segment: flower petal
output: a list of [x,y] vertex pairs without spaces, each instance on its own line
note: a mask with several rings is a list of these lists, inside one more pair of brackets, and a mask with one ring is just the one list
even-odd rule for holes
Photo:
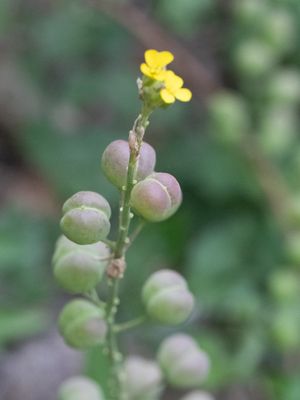
[[153,67],[157,67],[158,65],[158,53],[157,51],[153,49],[150,49],[145,52],[145,60],[148,65],[148,66]]
[[189,89],[185,88],[180,88],[180,89],[176,91],[175,95],[176,99],[177,99],[183,102],[187,102],[191,100],[192,96],[192,92]]
[[174,57],[172,53],[168,51],[160,51],[162,52],[158,52],[157,59],[157,61],[160,67],[164,67],[169,64],[174,60]]
[[145,75],[151,77],[151,73],[150,69],[147,64],[143,63],[142,63],[140,67],[141,72]]
[[182,87],[184,82],[182,78],[176,75],[173,71],[169,70],[166,75],[165,80],[165,84],[168,89],[170,89],[170,91],[175,92]]
[[160,95],[161,97],[164,102],[168,104],[171,104],[175,102],[175,96],[170,93],[166,88],[162,89],[161,88]]

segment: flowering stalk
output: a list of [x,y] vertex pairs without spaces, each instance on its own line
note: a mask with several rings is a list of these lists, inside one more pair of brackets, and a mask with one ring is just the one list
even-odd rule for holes
[[[83,298],[73,300],[66,305],[59,316],[59,328],[67,344],[81,350],[94,346],[103,345],[110,362],[110,374],[108,400],[158,400],[163,388],[163,373],[170,384],[176,385],[177,379],[181,388],[196,387],[206,375],[208,368],[207,358],[190,339],[180,336],[174,341],[189,345],[191,352],[180,368],[179,374],[180,380],[174,377],[174,364],[166,365],[165,353],[169,351],[169,343],[162,348],[162,357],[158,360],[163,366],[154,361],[145,360],[139,357],[128,357],[124,361],[118,346],[118,334],[141,324],[147,318],[143,316],[118,324],[116,318],[119,302],[119,284],[124,275],[126,267],[126,253],[135,237],[139,234],[145,222],[160,222],[170,217],[176,212],[182,201],[182,194],[180,186],[175,177],[165,172],[155,172],[156,154],[152,146],[143,141],[151,113],[158,107],[165,107],[176,100],[189,101],[192,93],[183,86],[183,80],[165,67],[173,60],[174,56],[166,51],[147,50],[145,54],[145,62],[141,66],[143,77],[138,83],[140,97],[143,103],[142,110],[129,134],[128,142],[121,140],[117,140],[108,145],[102,156],[102,169],[108,180],[120,190],[121,196],[119,215],[118,234],[115,242],[107,239],[110,228],[111,209],[109,204],[103,196],[94,192],[78,192],[64,203],[61,227],[64,234],[58,241],[53,259],[54,273],[59,283],[72,294],[80,294]],[[171,270],[165,269],[152,274],[141,289],[141,298],[147,316],[161,324],[177,325],[185,321],[190,315],[194,306],[194,299],[184,278],[179,274]],[[82,392],[87,400],[105,400],[100,386],[94,382],[81,377],[66,382],[60,389],[59,400],[75,400],[74,394]],[[100,298],[96,289],[105,272],[108,280],[108,297],[106,303]],[[141,221],[129,236],[130,222],[135,213]]]
[[118,349],[117,340],[117,332],[115,328],[115,318],[119,302],[118,291],[119,293],[119,282],[125,271],[126,264],[125,257],[126,247],[129,243],[129,239],[128,234],[131,220],[130,201],[131,192],[135,182],[135,178],[137,167],[137,162],[140,155],[140,151],[143,138],[151,111],[143,107],[142,111],[129,134],[129,141],[130,154],[127,172],[126,184],[121,188],[122,192],[120,206],[118,236],[114,252],[114,259],[108,269],[109,283],[109,301],[107,305],[107,310],[108,338],[107,340],[108,352],[111,364],[111,369],[110,394],[112,400],[126,400],[126,395],[123,391],[122,386],[122,356]]

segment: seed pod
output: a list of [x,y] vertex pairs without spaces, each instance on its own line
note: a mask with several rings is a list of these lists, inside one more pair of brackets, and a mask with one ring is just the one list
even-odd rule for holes
[[267,86],[267,96],[270,101],[274,103],[278,103],[281,105],[286,105],[288,106],[297,104],[300,100],[300,76],[298,70],[286,69],[281,70],[277,71],[271,76]]
[[224,143],[234,144],[239,143],[245,134],[249,131],[250,125],[250,120],[249,113],[243,98],[232,92],[224,91],[212,96],[209,105],[209,110],[212,123],[212,132],[216,138]]
[[276,54],[273,48],[267,44],[259,40],[253,39],[249,39],[244,41],[243,41],[237,49],[234,55],[234,61],[237,69],[240,74],[246,79],[251,78],[255,79],[261,77],[267,73],[273,67],[276,62]]
[[82,376],[77,376],[69,379],[62,384],[59,390],[58,395],[58,400],[104,400],[103,392],[98,384],[94,381],[86,377]]
[[67,344],[72,347],[79,349],[83,349],[101,344],[105,338],[107,330],[107,326],[104,320],[104,311],[87,300],[79,299],[75,299],[68,303],[63,309],[59,317],[59,329]]
[[62,231],[67,237],[69,239],[78,244],[84,245],[98,242],[107,237],[110,230],[110,224],[109,219],[111,215],[111,210],[108,201],[98,193],[86,191],[87,192],[78,192],[65,202],[63,206],[63,217],[60,224]]
[[299,295],[300,289],[300,282],[298,276],[295,271],[287,269],[283,269],[274,272],[271,276],[269,285],[271,292],[278,301],[282,303],[296,302]]
[[158,354],[158,360],[168,382],[175,387],[186,388],[191,388],[200,386],[203,381],[207,376],[210,364],[207,354],[198,347],[196,342],[189,336],[184,334],[176,334],[164,340],[159,349]]
[[145,219],[151,222],[157,222],[165,220],[174,214],[180,206],[182,199],[182,194],[180,186],[176,179],[171,175],[167,173],[154,173],[134,186],[131,195],[131,204],[135,212]]
[[192,392],[183,397],[181,400],[214,400],[214,397],[209,393],[202,391],[196,391]]
[[147,310],[148,314],[153,318],[161,323],[173,325],[179,324],[186,320],[192,312],[194,304],[194,299],[188,288],[185,280],[181,275],[174,271],[170,270],[162,270],[151,275],[144,285],[142,292],[142,298]]
[[60,285],[66,290],[71,293],[85,293],[94,288],[99,283],[108,264],[108,260],[104,260],[109,257],[110,251],[108,247],[104,243],[100,242],[89,245],[78,245],[68,240],[66,237],[62,236],[58,241],[53,258],[54,271],[54,275]]
[[[109,144],[105,150],[102,157],[102,169],[108,180],[120,189],[124,186],[126,182],[127,170],[130,153],[128,142],[123,140],[116,140]],[[144,141],[141,147],[140,156],[138,160],[136,176],[135,179],[139,181],[145,178],[153,172],[156,161],[156,153],[152,146],[145,142]]]
[[286,246],[286,252],[288,260],[292,263],[298,266],[300,265],[300,232],[296,231],[294,233],[290,235],[287,239]]
[[161,371],[157,363],[145,359],[141,357],[135,356],[131,356],[126,359],[124,367],[125,369],[125,373],[124,388],[130,400],[156,400],[161,392],[162,388],[162,376]]

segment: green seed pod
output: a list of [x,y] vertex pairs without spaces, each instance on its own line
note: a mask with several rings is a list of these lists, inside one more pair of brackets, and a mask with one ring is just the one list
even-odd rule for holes
[[214,134],[220,141],[231,144],[239,143],[244,136],[249,131],[250,125],[250,117],[245,103],[242,97],[228,91],[224,91],[213,96],[212,97],[209,104],[209,110],[212,123],[212,130]]
[[73,294],[80,293],[85,293],[94,288],[99,283],[108,264],[108,259],[110,252],[109,248],[104,243],[100,242],[90,245],[78,245],[68,240],[66,237],[63,236],[58,240],[53,259],[54,271],[54,275],[58,282],[64,289]]
[[238,71],[243,77],[248,78],[258,78],[265,74],[269,72],[274,65],[276,61],[276,54],[271,46],[259,40],[251,39],[243,41],[237,49],[234,55],[234,62]]
[[285,351],[288,351],[299,348],[300,340],[299,332],[300,326],[299,314],[298,309],[293,309],[289,306],[281,309],[277,310],[271,325],[271,329],[274,339],[278,346]]
[[292,234],[287,238],[286,247],[286,252],[288,260],[293,264],[300,266],[300,232],[296,232]]
[[234,5],[234,13],[238,20],[242,24],[246,24],[250,26],[261,24],[264,20],[267,13],[269,11],[265,0],[235,0]]
[[98,242],[107,237],[110,230],[110,224],[109,219],[111,215],[111,210],[109,204],[106,199],[97,193],[88,191],[84,192],[78,192],[65,202],[63,206],[63,217],[60,224],[62,231],[69,239],[78,244],[84,245]]
[[295,21],[293,15],[283,8],[272,8],[267,14],[266,18],[264,19],[263,32],[263,37],[274,50],[280,54],[285,53],[290,50],[293,46],[295,42],[296,36],[296,30]]
[[156,400],[160,394],[162,390],[162,374],[160,369],[158,365],[154,361],[150,361],[138,356],[131,356],[126,359],[124,367],[125,369],[125,373],[124,388],[130,400]]
[[102,391],[99,385],[94,381],[86,377],[82,376],[77,376],[69,379],[62,384],[59,390],[58,395],[58,400],[104,400],[104,396]]
[[[123,140],[116,140],[109,144],[105,150],[102,157],[102,169],[108,180],[120,189],[124,186],[126,182],[127,170],[130,153],[128,142]],[[145,142],[143,142],[141,149],[137,167],[136,180],[139,181],[145,178],[153,172],[156,162],[156,153],[152,146]]]
[[167,173],[154,173],[134,186],[131,195],[131,204],[135,212],[148,221],[153,222],[157,222],[165,220],[174,214],[180,206],[182,199],[182,194],[180,186],[176,179],[171,175]]
[[191,388],[200,386],[207,376],[209,371],[210,363],[207,354],[198,347],[196,342],[189,336],[184,334],[176,334],[164,340],[161,345],[158,352],[158,360],[167,380],[172,386],[182,388]]
[[293,110],[286,108],[284,108],[278,107],[272,107],[266,111],[261,120],[260,123],[258,139],[260,144],[265,152],[269,155],[274,156],[279,156],[283,155],[292,148],[297,138],[297,117]]
[[167,270],[161,270],[151,275],[149,279],[146,282],[142,290],[142,298],[148,313],[151,317],[160,322],[166,324],[176,325],[181,323],[187,319],[193,310],[194,302],[193,296],[188,289],[186,281],[181,275],[174,271],[165,269]]
[[60,332],[69,346],[79,349],[84,349],[101,344],[105,338],[107,330],[107,326],[104,320],[105,312],[89,301],[81,299],[74,299],[65,306],[60,314],[58,323]]
[[196,391],[192,392],[183,397],[181,400],[214,400],[214,397],[209,393],[202,391]]
[[297,70],[287,69],[282,69],[273,74],[270,79],[267,86],[267,96],[270,101],[274,103],[278,103],[281,105],[293,105],[297,104],[300,100],[300,75]]
[[270,284],[269,284],[271,292],[277,300],[283,303],[287,303],[288,302],[297,300],[300,292],[300,283],[299,278],[295,271],[284,269],[286,270],[279,270],[271,275]]

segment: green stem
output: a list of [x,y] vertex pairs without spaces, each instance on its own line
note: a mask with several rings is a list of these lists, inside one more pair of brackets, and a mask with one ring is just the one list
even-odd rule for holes
[[141,316],[139,317],[134,319],[126,322],[115,325],[115,332],[118,333],[123,332],[128,330],[139,326],[145,322],[146,321],[146,317],[145,316]]
[[[120,259],[124,258],[129,239],[128,236],[131,218],[130,200],[131,192],[136,182],[135,179],[138,160],[144,134],[148,124],[148,120],[152,110],[143,107],[142,111],[135,122],[132,130],[129,135],[129,140],[130,154],[128,166],[126,184],[122,189],[120,207],[118,235],[114,250],[114,259]],[[110,396],[109,400],[127,400],[126,394],[122,391],[122,380],[123,376],[122,365],[122,356],[118,349],[117,336],[115,325],[115,318],[119,302],[118,291],[119,293],[119,282],[122,276],[120,273],[120,276],[110,278],[109,297],[107,308],[108,340],[107,338],[108,353],[111,365],[110,380]]]

